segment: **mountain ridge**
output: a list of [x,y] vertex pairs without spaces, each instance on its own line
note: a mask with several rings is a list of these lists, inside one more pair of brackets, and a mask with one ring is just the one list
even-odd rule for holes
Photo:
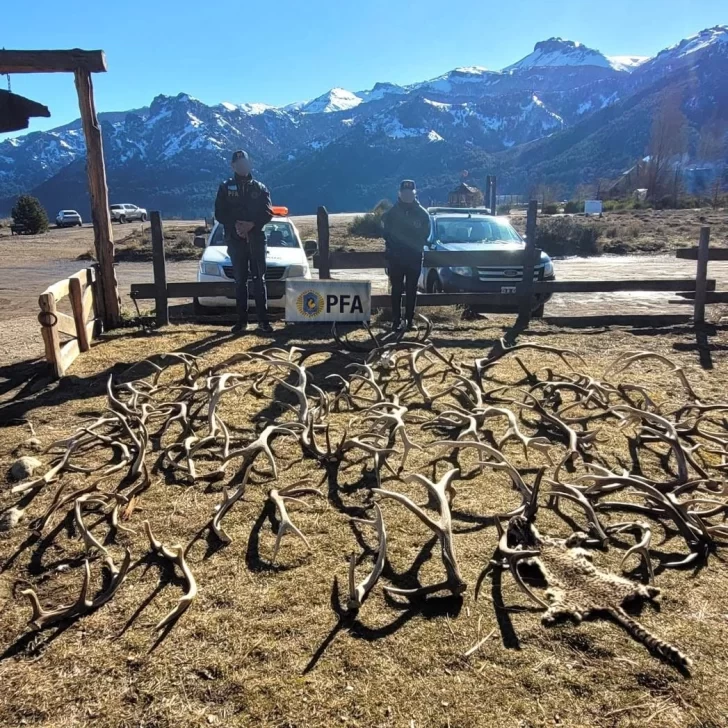
[[[392,174],[410,175],[406,169],[421,171],[420,192],[441,196],[446,175],[452,182],[467,161],[477,169],[486,164],[502,175],[500,191],[523,192],[533,170],[570,188],[592,176],[620,173],[619,167],[644,153],[644,139],[656,102],[653,96],[671,87],[686,89],[685,110],[694,136],[711,116],[728,122],[728,90],[718,82],[723,73],[728,79],[728,26],[715,26],[670,46],[647,60],[643,56],[609,57],[578,42],[552,38],[536,43],[531,54],[497,72],[481,66],[460,67],[432,79],[403,86],[382,81],[359,93],[336,87],[313,99],[276,108],[265,104],[220,102],[212,107],[185,93],[156,96],[149,105],[125,112],[100,113],[111,198],[133,200],[150,208],[163,202],[167,215],[208,214],[216,182],[227,174],[230,149],[249,148],[261,179],[285,192],[291,210],[309,212],[313,191],[318,190],[319,202],[337,209],[364,207],[372,198],[385,193]],[[0,214],[6,214],[17,193],[32,191],[48,206],[88,208],[83,166],[84,144],[78,120],[46,132],[35,132],[0,143]],[[575,152],[565,147],[562,137],[599,151],[598,157],[575,167]],[[620,129],[621,145],[608,132],[614,124]],[[641,94],[650,100],[641,105],[629,103]],[[379,180],[368,159],[379,159]]]

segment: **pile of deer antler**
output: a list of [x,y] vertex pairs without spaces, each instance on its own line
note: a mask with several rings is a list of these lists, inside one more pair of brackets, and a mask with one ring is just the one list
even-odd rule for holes
[[[141,362],[152,374],[117,382],[109,378],[105,413],[45,449],[53,462],[43,474],[13,487],[20,500],[0,516],[7,529],[21,521],[37,495],[55,486],[49,505],[28,524],[32,532],[44,534],[59,513],[71,513],[87,554],[80,596],[72,605],[45,610],[33,588],[24,591],[33,609],[31,621],[37,628],[96,609],[109,600],[125,582],[132,557],[128,549],[118,567],[104,546],[131,532],[139,504],[157,473],[194,485],[200,481],[220,482],[221,500],[207,524],[223,543],[231,541],[222,521],[247,490],[253,468],[278,480],[280,459],[272,445],[284,437],[328,475],[357,453],[375,475],[377,487],[360,486],[374,518],[351,519],[375,527],[378,537],[377,555],[372,572],[357,585],[354,553],[350,558],[348,610],[355,614],[384,572],[388,535],[378,500],[394,500],[409,510],[439,539],[445,579],[435,584],[409,590],[384,587],[390,593],[412,598],[443,590],[459,595],[467,588],[456,557],[451,508],[464,464],[461,453],[474,453],[482,481],[490,470],[506,473],[520,503],[507,513],[489,513],[499,520],[533,522],[541,506],[558,513],[563,500],[583,511],[587,534],[579,533],[580,543],[623,548],[623,533],[636,533],[636,542],[621,559],[637,553],[654,579],[649,520],[679,534],[688,548],[685,556],[663,567],[681,566],[702,561],[728,538],[728,490],[723,482],[728,465],[728,405],[701,403],[682,370],[657,353],[628,352],[609,364],[598,379],[588,375],[588,364],[573,351],[530,343],[499,346],[469,367],[448,357],[431,342],[429,321],[419,316],[425,327],[413,340],[392,333],[378,338],[369,328],[367,346],[332,333],[339,349],[271,349],[240,354],[207,371],[199,358],[186,354],[166,354]],[[640,361],[666,366],[685,392],[682,405],[664,412],[654,391],[614,379]],[[521,557],[536,557],[548,540],[515,526],[504,533],[491,566],[508,566],[525,592],[542,606],[548,606],[523,580],[517,569]],[[639,452],[663,460],[662,476],[648,478],[639,467],[615,470],[610,452],[602,452],[602,431],[615,425],[628,431]],[[291,532],[308,544],[307,538],[291,520],[286,504],[311,496],[326,497],[307,480],[283,487],[275,484],[267,496],[278,517],[277,538],[270,562],[276,561],[284,534]],[[188,589],[175,609],[157,627],[169,627],[195,599],[198,587],[181,546],[165,547],[143,522],[150,550],[180,568]],[[247,434],[225,421],[224,404],[234,394],[261,398],[269,415]],[[452,467],[435,482],[421,473],[403,473],[414,452],[420,461],[423,449],[449,459]],[[102,593],[89,596],[90,565],[94,556],[103,556],[112,578]],[[427,490],[433,513],[393,487],[382,488],[382,479],[420,484]],[[311,356],[330,356],[343,365],[323,381],[314,381],[305,364]],[[533,456],[541,463],[532,482],[506,453],[506,445],[519,442],[526,460]],[[500,364],[509,358],[519,366],[520,380],[509,385],[495,379]],[[530,370],[522,360],[531,350],[558,363],[557,368]],[[109,533],[102,541],[87,524],[90,510],[107,517]],[[348,424],[335,435],[332,420],[349,412]],[[612,512],[638,514],[641,520],[609,520]],[[77,473],[88,481],[73,490],[70,474]],[[505,432],[496,438],[493,423],[503,424]],[[509,532],[532,542],[512,543]]]

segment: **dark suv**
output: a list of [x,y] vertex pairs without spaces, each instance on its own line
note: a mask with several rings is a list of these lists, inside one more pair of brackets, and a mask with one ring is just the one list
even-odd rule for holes
[[[523,280],[523,266],[511,262],[513,251],[525,250],[525,242],[511,225],[507,218],[493,216],[480,209],[452,208],[429,208],[431,219],[431,231],[429,241],[429,250],[439,251],[490,251],[503,254],[494,256],[494,264],[476,267],[460,266],[432,268],[423,268],[419,284],[420,290],[428,292],[465,293],[483,292],[483,305],[476,308],[489,311],[512,311],[517,309],[517,302],[507,308],[502,306],[488,303],[488,294],[494,295],[492,289],[486,292],[487,284],[501,283],[501,294],[512,293],[514,285]],[[555,279],[553,261],[542,251],[534,270],[534,281],[548,281]],[[552,294],[538,294],[534,296],[536,315],[542,315],[544,305]]]

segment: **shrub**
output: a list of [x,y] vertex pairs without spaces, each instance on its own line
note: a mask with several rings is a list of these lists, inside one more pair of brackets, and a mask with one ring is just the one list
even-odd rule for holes
[[509,204],[502,204],[497,207],[497,214],[500,215],[510,215],[511,211],[511,208]]
[[372,211],[356,217],[349,225],[348,230],[351,235],[368,238],[381,238],[383,235],[381,219],[383,214],[392,207],[392,203],[388,199],[384,199],[379,201]]
[[583,211],[583,203],[575,200],[571,200],[565,203],[564,212],[568,214],[574,214]]
[[559,206],[555,203],[548,203],[544,205],[543,204],[541,212],[544,215],[554,215],[559,213]]
[[602,254],[601,247],[598,242],[600,234],[600,230],[596,224],[587,222],[583,218],[563,217],[558,217],[540,220],[537,229],[536,244],[551,256],[564,256],[573,255],[590,256]]
[[24,226],[26,231],[31,234],[37,234],[47,232],[49,225],[48,216],[38,199],[29,195],[21,195],[12,210],[12,216],[15,224]]

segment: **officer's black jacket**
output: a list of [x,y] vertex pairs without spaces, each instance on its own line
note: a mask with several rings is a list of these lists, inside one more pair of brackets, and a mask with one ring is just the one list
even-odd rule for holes
[[265,242],[265,237],[262,229],[273,217],[270,194],[265,185],[249,176],[241,177],[237,174],[221,184],[218,190],[215,202],[215,217],[224,227],[226,240],[240,240],[235,231],[235,221],[248,221],[255,224],[248,235],[248,239],[253,242]]
[[388,255],[398,257],[403,256],[410,260],[422,257],[423,249],[427,243],[430,232],[430,218],[428,213],[418,202],[406,203],[399,201],[382,216],[382,226]]

